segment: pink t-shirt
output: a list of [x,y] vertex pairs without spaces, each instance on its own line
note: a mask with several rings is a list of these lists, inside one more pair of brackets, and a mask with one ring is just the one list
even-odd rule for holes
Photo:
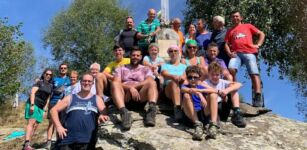
[[115,78],[116,77],[117,77],[121,79],[123,84],[135,84],[143,81],[148,77],[153,77],[153,73],[152,72],[148,67],[141,65],[134,69],[131,68],[131,65],[125,65],[120,67],[116,69],[115,70],[113,74]]
[[240,24],[228,30],[225,37],[225,42],[230,44],[231,46],[231,51],[239,52],[244,53],[257,53],[257,49],[253,47],[253,42],[252,35],[260,31],[254,26],[250,24]]

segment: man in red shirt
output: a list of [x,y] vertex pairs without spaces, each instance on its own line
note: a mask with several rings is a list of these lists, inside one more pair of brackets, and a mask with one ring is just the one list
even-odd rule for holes
[[[255,92],[255,96],[253,99],[253,106],[258,107],[263,107],[263,101],[261,93],[261,86],[259,74],[259,70],[257,64],[257,60],[256,56],[258,52],[258,48],[264,43],[265,34],[261,31],[251,24],[243,24],[242,22],[243,18],[238,10],[231,13],[232,24],[233,22],[233,27],[227,31],[225,38],[225,49],[231,59],[229,63],[229,70],[233,77],[234,81],[236,81],[236,74],[238,70],[242,63],[246,66],[249,74],[252,81],[253,89]],[[253,43],[253,36],[258,36],[258,40],[256,44]]]

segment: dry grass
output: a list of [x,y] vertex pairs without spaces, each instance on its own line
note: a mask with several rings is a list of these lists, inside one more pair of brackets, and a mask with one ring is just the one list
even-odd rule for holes
[[[24,107],[25,107],[24,103],[21,103],[18,108],[14,108],[9,104],[5,104],[1,106],[0,107],[0,133],[4,135],[1,135],[0,148],[1,150],[4,149],[18,150],[22,149],[22,146],[24,142],[24,137],[18,138],[7,142],[3,142],[2,139],[12,132],[16,130],[21,128],[24,129],[27,123],[27,122],[24,118]],[[40,124],[35,134],[31,143],[34,144],[34,147],[41,145],[46,140],[44,136],[42,136],[46,134],[46,130],[48,123],[47,119],[44,119],[43,123]]]

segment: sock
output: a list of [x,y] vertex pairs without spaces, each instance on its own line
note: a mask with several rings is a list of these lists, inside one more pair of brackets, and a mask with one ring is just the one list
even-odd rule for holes
[[233,111],[235,112],[240,111],[240,108],[238,107],[233,107]]
[[120,113],[125,113],[129,111],[125,108],[127,107],[123,107],[119,109]]
[[180,105],[176,105],[175,108],[181,110],[181,106]]
[[152,106],[154,106],[157,104],[155,102],[150,101],[149,104],[150,108]]

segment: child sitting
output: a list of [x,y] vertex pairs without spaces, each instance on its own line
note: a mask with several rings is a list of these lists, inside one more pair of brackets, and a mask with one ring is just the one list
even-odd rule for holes
[[238,90],[241,86],[241,83],[229,81],[221,79],[222,69],[222,68],[217,62],[213,62],[208,66],[209,79],[205,80],[204,83],[207,84],[213,88],[219,91],[217,92],[218,96],[218,103],[222,102],[223,101],[227,101],[227,96],[230,92],[231,96],[231,100],[233,105],[233,115],[231,119],[232,123],[238,127],[243,127],[243,129],[246,125],[246,123],[243,117],[239,107],[240,104]]
[[[183,109],[185,114],[193,124],[194,128],[194,131],[192,139],[197,140],[202,140],[203,130],[203,122],[207,122],[207,120],[205,120],[205,115],[208,116],[209,114],[210,108],[211,110],[214,106],[216,111],[215,116],[217,116],[217,104],[214,105],[213,103],[217,103],[216,100],[217,99],[216,90],[204,84],[202,84],[200,80],[201,76],[201,69],[197,66],[189,66],[186,70],[187,80],[187,84],[183,84],[181,87],[181,91],[183,94],[183,99],[182,103]],[[203,94],[203,93],[208,93],[208,102]],[[210,119],[213,120],[216,124],[216,119],[217,117],[213,118]],[[215,96],[215,100],[209,101],[210,100]]]
[[163,84],[164,80],[161,74],[160,75],[161,69],[161,65],[165,63],[164,59],[158,56],[159,50],[159,48],[157,44],[153,43],[151,45],[150,43],[148,50],[149,56],[145,56],[143,60],[143,65],[147,66],[151,69],[153,73],[156,78],[155,80],[156,80],[158,84],[157,84],[159,89],[161,89],[163,88]]

